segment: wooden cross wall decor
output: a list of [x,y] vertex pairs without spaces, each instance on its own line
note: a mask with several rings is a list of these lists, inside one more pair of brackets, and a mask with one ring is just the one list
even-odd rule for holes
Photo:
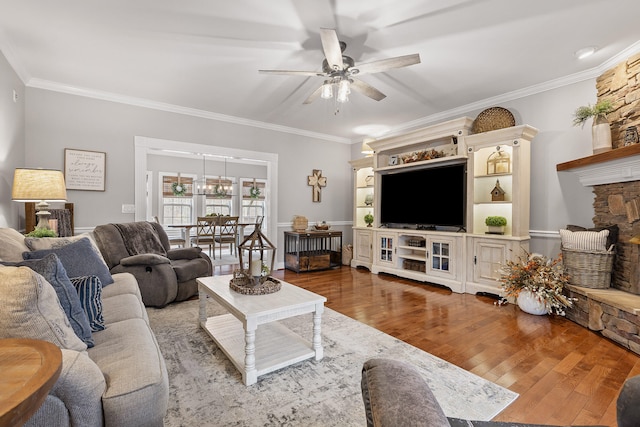
[[322,176],[322,171],[314,169],[312,175],[308,176],[308,185],[313,187],[312,190],[312,198],[313,202],[321,202],[321,188],[326,187],[327,183],[327,178]]

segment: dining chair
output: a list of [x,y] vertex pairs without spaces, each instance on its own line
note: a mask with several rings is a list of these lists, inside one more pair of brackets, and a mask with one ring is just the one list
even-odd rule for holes
[[[171,246],[185,247],[186,245],[186,241],[184,238],[180,237],[175,237],[171,235],[167,231],[168,239],[169,237],[169,242]],[[159,224],[160,224],[160,222],[158,216],[153,216],[154,221]]]
[[209,253],[215,260],[215,252],[214,248],[215,242],[215,237],[216,221],[215,217],[197,217],[196,230],[195,235],[191,238],[192,242],[195,246],[201,247],[201,245],[207,245],[209,248]]
[[256,217],[255,226],[254,230],[258,230],[259,231],[261,230],[264,219],[264,216],[260,215]]
[[219,244],[220,258],[222,258],[222,245],[229,245],[229,253],[237,257],[238,221],[239,217],[236,216],[221,217],[218,231],[214,238],[215,241]]

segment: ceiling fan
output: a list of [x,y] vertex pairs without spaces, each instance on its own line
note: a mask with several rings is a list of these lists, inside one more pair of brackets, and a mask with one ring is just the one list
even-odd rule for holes
[[320,28],[321,41],[325,57],[322,63],[322,72],[312,71],[272,70],[259,70],[260,73],[271,74],[321,77],[325,79],[322,85],[315,90],[303,103],[308,104],[320,97],[327,99],[333,97],[334,86],[337,92],[336,97],[336,102],[347,102],[351,88],[376,101],[383,100],[387,96],[367,83],[353,77],[361,75],[382,72],[392,69],[404,67],[420,63],[419,53],[384,59],[356,65],[352,58],[343,54],[347,44],[339,40],[335,29]]

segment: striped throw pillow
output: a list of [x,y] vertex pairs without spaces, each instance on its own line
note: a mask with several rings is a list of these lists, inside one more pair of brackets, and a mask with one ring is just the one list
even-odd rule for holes
[[594,231],[572,231],[565,229],[560,229],[560,233],[562,245],[562,248],[589,251],[606,251],[607,239],[609,235],[609,230],[606,229],[598,232]]
[[92,332],[100,331],[106,328],[103,316],[102,297],[102,285],[100,279],[96,276],[82,276],[69,279],[77,290],[81,304],[87,315]]

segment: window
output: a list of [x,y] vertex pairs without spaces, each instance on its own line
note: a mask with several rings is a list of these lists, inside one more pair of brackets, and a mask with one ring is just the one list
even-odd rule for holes
[[219,177],[214,179],[210,178],[206,178],[205,201],[205,215],[213,214],[222,215],[232,215],[233,211],[232,207],[233,187],[233,181],[227,178],[223,179]]
[[[193,201],[193,177],[182,177],[179,175],[166,175],[161,175],[162,183],[162,222],[166,224],[191,224],[193,221],[193,214],[194,210]],[[178,190],[182,187],[182,191]]]
[[[268,223],[265,218],[267,210],[266,207],[266,180],[260,179],[241,179],[241,202],[240,223],[255,223],[259,217],[263,217],[263,232],[265,232],[266,224]],[[248,228],[245,232],[250,233],[254,228]]]

